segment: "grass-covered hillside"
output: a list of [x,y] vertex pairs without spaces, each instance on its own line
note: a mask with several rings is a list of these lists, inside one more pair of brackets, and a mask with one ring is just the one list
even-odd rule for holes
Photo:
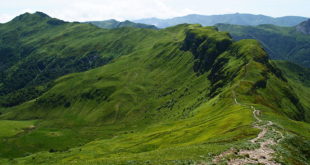
[[[209,164],[232,163],[236,161],[266,164],[264,159],[274,163],[295,164],[309,164],[310,118],[308,80],[308,70],[294,69],[298,66],[271,61],[259,42],[254,40],[233,41],[228,33],[219,31],[214,27],[203,27],[199,25],[182,25],[160,30],[125,28],[110,30],[100,29],[89,25],[73,23],[66,23],[68,27],[63,27],[59,32],[64,34],[59,41],[49,43],[47,53],[40,56],[34,53],[33,56],[44,59],[45,56],[56,59],[66,55],[76,58],[89,51],[98,50],[98,57],[112,57],[110,61],[102,66],[93,66],[83,70],[69,70],[76,73],[53,77],[45,81],[50,85],[40,95],[19,105],[1,108],[0,122],[1,130],[5,133],[0,133],[0,164],[200,164]],[[67,44],[73,50],[63,54],[59,47],[49,47],[58,42]],[[261,157],[253,158],[251,152],[265,148],[270,154],[260,151]],[[49,40],[60,34],[57,33],[47,33]],[[17,68],[23,60],[7,68]],[[74,69],[82,65],[78,63],[69,65]],[[58,27],[50,27],[45,32],[52,31]],[[36,40],[43,36],[43,30],[41,35],[33,36]],[[39,48],[35,48],[34,52],[44,48],[44,44]],[[60,52],[59,56],[51,54],[49,52]],[[76,49],[81,54],[74,54]],[[34,26],[38,25],[35,23],[26,27]],[[62,61],[66,64],[70,61]]]
[[0,55],[1,59],[0,64],[0,104],[7,107],[16,105],[32,99],[40,95],[50,88],[51,84],[47,83],[51,80],[69,73],[85,71],[108,63],[116,57],[124,55],[140,49],[143,45],[135,43],[139,42],[143,43],[145,39],[151,37],[154,32],[147,29],[133,29],[133,28],[109,30],[101,29],[89,24],[73,23],[68,23],[57,19],[51,18],[43,13],[38,12],[34,14],[27,13],[17,17],[8,23],[0,25]]
[[310,68],[310,35],[304,34],[298,31],[297,31],[295,27],[283,27],[272,25],[247,26],[232,25],[226,24],[218,24],[217,27],[222,31],[227,31],[232,35],[234,39],[238,40],[243,39],[255,39],[260,41],[272,59],[287,60],[306,67]]

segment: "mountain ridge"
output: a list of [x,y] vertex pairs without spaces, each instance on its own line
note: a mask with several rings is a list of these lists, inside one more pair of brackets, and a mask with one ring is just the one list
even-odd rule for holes
[[181,17],[178,17],[166,19],[150,18],[151,19],[145,18],[147,19],[134,20],[133,22],[141,23],[150,24],[154,25],[160,28],[163,28],[175,25],[184,23],[195,24],[201,24],[204,26],[212,26],[219,23],[235,24],[240,25],[250,25],[269,24],[273,24],[283,26],[294,26],[308,19],[306,17],[290,16],[278,17],[276,18],[268,16],[262,15],[245,14],[241,14],[237,13],[237,14],[212,15],[203,15],[193,14]]
[[268,25],[248,26],[225,24],[217,24],[216,26],[222,31],[226,31],[230,33],[235,40],[246,39],[255,39],[260,41],[264,46],[264,47],[269,54],[272,59],[287,60],[306,67],[310,68],[310,60],[308,55],[310,51],[310,36],[302,33],[295,29],[299,26],[289,27],[282,27],[274,25]]
[[135,23],[128,20],[121,22],[114,19],[110,19],[112,20],[100,21],[94,21],[86,22],[94,25],[95,25],[101,28],[113,29],[114,28],[131,27],[138,28],[155,29],[157,29],[157,27],[153,25],[142,24],[140,23]]

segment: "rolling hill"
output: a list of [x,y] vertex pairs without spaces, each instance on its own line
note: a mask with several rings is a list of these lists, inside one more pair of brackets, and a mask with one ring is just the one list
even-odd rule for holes
[[213,15],[208,16],[204,15],[200,15],[194,14],[181,17],[179,17],[168,19],[149,18],[137,20],[135,20],[132,22],[147,24],[154,25],[160,28],[165,28],[167,27],[185,23],[192,24],[200,24],[204,26],[212,26],[221,23],[227,24],[244,25],[250,25],[271,24],[281,26],[294,26],[302,22],[307,20],[308,19],[304,17],[292,16],[288,16],[275,18],[263,15],[243,14],[236,13],[236,14]]
[[[218,31],[216,27],[203,27],[199,25],[184,24],[160,30],[135,28],[102,29],[89,24],[65,22],[51,18],[42,13],[23,15],[6,24],[0,25],[1,34],[6,34],[9,29],[14,30],[15,37],[20,43],[15,45],[6,41],[7,37],[2,37],[1,47],[11,47],[15,52],[0,55],[8,61],[1,71],[3,77],[2,82],[3,98],[13,95],[11,93],[32,87],[43,90],[30,98],[20,94],[22,102],[7,105],[5,101],[0,109],[0,164],[156,164],[216,164],[225,163],[232,164],[238,162],[259,164],[309,164],[310,132],[310,101],[309,70],[285,61],[272,61],[259,42],[252,39],[233,41],[229,33]],[[27,79],[21,79],[25,84],[19,88],[10,86],[8,82],[20,78],[19,73],[22,68],[24,74],[35,75]],[[25,45],[34,47],[31,53],[24,55],[21,50]],[[40,63],[58,66],[38,69]],[[45,72],[58,73],[47,78],[43,76]],[[92,59],[91,62],[79,63],[81,58]],[[99,61],[109,57],[103,64]],[[51,20],[58,23],[49,24]],[[46,78],[41,81],[38,77]]]

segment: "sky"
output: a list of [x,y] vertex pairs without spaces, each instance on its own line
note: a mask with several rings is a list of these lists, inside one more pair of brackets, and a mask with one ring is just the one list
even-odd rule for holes
[[262,14],[275,17],[286,16],[290,15],[310,17],[310,0],[0,0],[0,22],[3,23],[8,21],[17,16],[26,12],[32,13],[36,11],[41,11],[53,17],[68,21],[90,21],[99,20],[116,19],[121,21],[126,20],[134,20],[144,18],[156,17],[159,18],[169,18],[191,14],[201,14],[205,15],[222,14],[241,13]]

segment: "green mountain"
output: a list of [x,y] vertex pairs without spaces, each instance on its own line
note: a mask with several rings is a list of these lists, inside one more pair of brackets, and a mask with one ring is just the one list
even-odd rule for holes
[[109,20],[103,21],[93,21],[87,22],[91,24],[92,24],[101,28],[112,29],[126,27],[142,28],[151,29],[157,29],[156,26],[152,25],[143,24],[139,23],[135,23],[127,20],[128,21],[120,22],[113,19]]
[[[21,43],[15,44],[2,41],[2,46],[11,46],[13,50],[20,51],[19,46],[33,46],[33,51],[26,56],[18,53],[4,56],[7,61],[5,69],[1,70],[5,78],[11,76],[12,80],[19,78],[16,70],[25,69],[24,74],[36,74],[35,78],[22,80],[28,83],[20,89],[31,87],[42,90],[39,94],[33,95],[33,99],[21,97],[23,102],[14,106],[1,106],[0,111],[0,164],[148,164],[233,164],[238,163],[251,164],[308,164],[310,155],[310,101],[309,70],[285,61],[271,61],[259,42],[255,40],[247,40],[233,41],[228,33],[219,31],[214,27],[205,27],[185,24],[159,30],[135,28],[103,29],[87,24],[61,22],[61,24],[51,25],[47,23],[51,20],[60,22],[40,13],[22,15],[7,24],[0,25],[0,29],[5,29],[1,34],[15,29],[16,39]],[[49,59],[59,59],[59,62],[46,61],[55,65],[59,63],[58,67],[45,67],[47,71],[60,73],[43,81],[36,81],[43,73],[33,68],[28,70],[20,65],[30,60],[26,66]],[[83,58],[92,57],[91,51],[98,52],[93,61],[86,64],[73,61]],[[97,61],[108,57],[111,59],[102,64]],[[2,89],[11,89],[2,82]],[[69,56],[71,60],[62,60]],[[98,65],[86,65],[97,62]],[[12,95],[9,93],[2,96]]]
[[51,18],[43,13],[38,12],[34,14],[25,13],[6,24],[0,25],[0,55],[1,59],[0,82],[0,103],[4,106],[12,106],[17,105],[25,101],[30,100],[40,95],[51,86],[50,81],[65,74],[84,71],[100,66],[104,65],[112,60],[116,57],[127,54],[137,49],[140,46],[131,42],[142,42],[144,39],[143,34],[149,30],[130,29],[132,30],[118,29],[113,30],[99,29],[93,25],[77,23],[68,23],[57,19]]
[[201,15],[193,14],[181,17],[177,17],[169,19],[148,18],[144,19],[136,20],[134,22],[154,25],[160,28],[164,28],[184,23],[193,24],[200,24],[204,26],[212,26],[220,23],[240,25],[250,25],[271,24],[281,26],[294,26],[302,22],[307,20],[308,19],[304,17],[292,16],[288,16],[275,18],[263,15],[243,14],[236,13],[236,14],[213,15],[205,16],[207,15]]
[[283,27],[272,25],[247,26],[232,25],[226,24],[221,24],[215,25],[222,31],[227,31],[232,35],[235,40],[246,39],[255,39],[260,41],[272,59],[276,59],[287,60],[306,67],[310,68],[310,35],[306,35],[296,30],[297,27],[301,27],[304,23],[303,23],[295,27]]

